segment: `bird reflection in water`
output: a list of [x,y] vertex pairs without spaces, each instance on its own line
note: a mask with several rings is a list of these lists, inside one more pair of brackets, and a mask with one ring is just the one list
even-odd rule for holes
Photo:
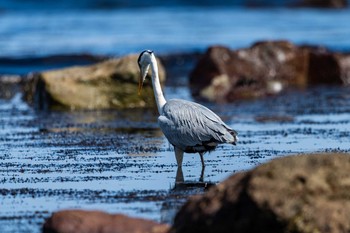
[[[183,166],[178,166],[177,169],[176,175],[175,184],[185,183],[182,167]],[[205,167],[202,167],[199,179],[198,178],[198,183],[204,183],[204,177]]]

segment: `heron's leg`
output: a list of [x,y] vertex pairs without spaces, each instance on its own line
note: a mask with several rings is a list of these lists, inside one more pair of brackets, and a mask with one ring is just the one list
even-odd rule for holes
[[183,157],[184,152],[180,149],[176,147],[174,147],[175,151],[175,155],[178,167],[182,167]]
[[204,182],[204,175],[205,167],[202,167],[200,178],[199,177],[199,182]]
[[204,169],[205,165],[203,155],[205,154],[203,153],[199,153],[200,155],[202,165],[202,169]]
[[176,175],[176,179],[175,182],[178,183],[184,183],[184,178],[182,168],[181,166],[178,166]]

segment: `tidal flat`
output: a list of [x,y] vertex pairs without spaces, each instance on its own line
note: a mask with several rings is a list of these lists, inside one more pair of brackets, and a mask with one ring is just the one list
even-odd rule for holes
[[[156,109],[105,110],[99,111],[36,110],[23,101],[20,88],[8,92],[2,86],[0,105],[0,233],[40,233],[44,220],[56,211],[67,209],[101,210],[110,213],[120,213],[167,223],[171,223],[176,212],[189,196],[205,192],[207,188],[218,183],[234,173],[246,170],[275,158],[292,154],[319,152],[350,152],[350,96],[349,87],[335,86],[319,86],[300,90],[288,90],[276,96],[224,104],[201,102],[219,115],[230,126],[238,131],[239,141],[237,146],[223,145],[205,156],[206,167],[201,181],[201,164],[199,156],[194,154],[185,154],[183,167],[184,183],[176,183],[177,168],[173,150],[158,127]],[[90,64],[112,56],[119,56],[152,48],[157,55],[184,53],[202,53],[208,46],[219,44],[235,48],[247,47],[260,40],[288,40],[296,44],[324,46],[336,51],[350,52],[349,8],[339,10],[303,8],[249,8],[222,4],[218,6],[196,6],[132,7],[116,5],[113,9],[86,7],[80,5],[94,1],[60,1],[47,3],[22,4],[15,1],[2,1],[0,7],[0,76],[14,75],[17,80],[28,73],[69,66]],[[183,58],[167,67],[170,75],[165,84],[165,98],[179,98],[193,100],[188,84],[188,74],[195,62],[190,57],[183,71]],[[61,2],[72,4],[68,7],[60,6]]]
[[[173,150],[158,127],[156,109],[134,109],[119,111],[36,111],[23,102],[19,94],[10,99],[0,101],[1,142],[0,167],[1,198],[0,223],[0,232],[40,232],[43,221],[55,211],[66,209],[77,209],[100,210],[112,213],[120,213],[154,220],[160,222],[171,223],[176,212],[190,195],[199,194],[234,173],[245,170],[272,159],[285,155],[328,151],[349,152],[350,139],[349,135],[350,121],[350,95],[346,87],[318,87],[307,90],[291,90],[278,96],[229,104],[205,104],[220,115],[228,124],[238,131],[240,140],[237,146],[223,145],[213,152],[205,155],[206,167],[201,181],[201,161],[197,154],[185,154],[183,169],[184,183],[176,183],[177,168]],[[182,85],[169,85],[165,90],[167,97],[191,99],[188,88]]]

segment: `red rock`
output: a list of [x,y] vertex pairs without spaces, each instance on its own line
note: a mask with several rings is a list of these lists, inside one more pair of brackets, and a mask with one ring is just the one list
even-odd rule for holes
[[317,51],[311,49],[309,53],[309,57],[308,78],[308,85],[325,84],[337,84],[339,85],[343,83],[341,77],[341,67],[338,59],[335,53],[332,53],[328,51]]
[[341,78],[344,84],[346,85],[350,85],[350,54],[337,54],[336,56],[340,66],[340,72]]
[[348,4],[347,0],[290,0],[286,1],[266,0],[245,0],[244,2],[247,7],[278,7],[302,7],[323,8],[344,8],[348,6]]
[[308,55],[305,50],[298,47],[286,41],[276,41],[274,42],[269,41],[257,43],[250,48],[232,51],[228,48],[217,46],[209,48],[190,75],[190,82],[192,93],[195,97],[203,98],[211,101],[224,102],[228,102],[240,99],[254,98],[280,92],[285,87],[290,85],[304,87],[308,81],[306,79],[307,75]]
[[190,75],[190,84],[192,95],[195,97],[217,102],[229,102],[241,99],[247,99],[260,97],[277,94],[287,88],[304,88],[311,85],[346,84],[350,84],[350,57],[346,54],[334,53],[322,48],[301,46],[297,46],[287,41],[267,41],[256,43],[250,48],[235,50],[231,50],[225,47],[219,46],[210,47],[197,64]]
[[312,155],[290,156],[273,160],[250,171],[235,174],[220,184],[211,188],[203,195],[190,198],[177,214],[170,233],[188,233],[192,232],[211,233],[249,232],[272,233],[292,232],[296,233],[317,232],[324,233],[328,232],[337,233],[350,232],[350,154],[313,154]]
[[297,5],[297,6],[306,7],[325,8],[345,8],[349,5],[348,4],[347,0],[301,0]]
[[128,217],[120,214],[110,214],[98,211],[69,210],[61,211],[55,213],[48,219],[46,221],[43,227],[43,232],[46,233],[166,233],[169,227],[165,224],[161,224],[148,220]]

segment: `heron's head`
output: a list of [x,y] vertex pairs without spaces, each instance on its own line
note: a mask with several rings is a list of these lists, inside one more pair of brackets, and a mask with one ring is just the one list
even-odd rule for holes
[[144,82],[148,72],[150,65],[152,61],[153,53],[153,51],[149,50],[145,50],[139,55],[138,62],[138,67],[139,65],[141,75],[139,81],[139,85],[138,94],[140,95],[142,89],[143,83]]

